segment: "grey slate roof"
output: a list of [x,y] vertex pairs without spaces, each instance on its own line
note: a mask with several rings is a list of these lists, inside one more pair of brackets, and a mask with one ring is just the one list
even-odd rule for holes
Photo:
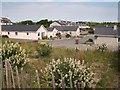
[[78,27],[79,26],[53,26],[53,28],[55,28],[60,31],[76,31]]
[[107,36],[108,35],[113,36],[117,36],[118,34],[118,30],[113,30],[113,27],[109,26],[108,27],[104,26],[96,26],[92,27],[95,28],[95,34],[98,35],[106,35]]
[[49,31],[53,31],[54,28],[53,27],[52,27],[45,28]]
[[12,31],[25,32],[26,31],[33,32],[37,31],[40,27],[40,25],[2,25],[2,31]]

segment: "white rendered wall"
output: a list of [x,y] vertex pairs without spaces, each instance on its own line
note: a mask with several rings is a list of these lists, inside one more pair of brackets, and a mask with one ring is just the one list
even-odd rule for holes
[[105,44],[109,47],[112,48],[113,47],[115,47],[113,48],[118,47],[118,38],[108,37],[99,37],[95,40],[95,44],[100,45],[104,43]]
[[[38,38],[37,37],[37,33],[35,32],[17,32],[17,36],[15,33],[16,32],[9,32],[10,34],[8,35],[8,34],[8,32],[5,32],[6,31],[2,32],[2,35],[7,35],[9,36],[7,37],[17,39],[24,39],[37,40]],[[26,34],[29,33],[29,35]]]

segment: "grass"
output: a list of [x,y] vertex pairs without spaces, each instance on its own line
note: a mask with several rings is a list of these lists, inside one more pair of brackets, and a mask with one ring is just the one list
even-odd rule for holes
[[[117,60],[118,62],[118,56],[117,52],[108,51],[104,52],[92,51],[81,51],[73,49],[62,47],[53,47],[51,55],[48,57],[43,57],[45,58],[41,57],[32,57],[28,58],[30,59],[29,65],[31,69],[32,68],[34,72],[36,68],[37,69],[39,70],[39,71],[46,66],[46,64],[50,62],[53,59],[63,58],[66,57],[71,58],[69,57],[74,58],[76,58],[78,60],[86,60],[84,61],[90,65],[94,66],[94,69],[98,76],[96,77],[101,78],[100,82],[98,83],[97,87],[102,88],[100,87],[107,88],[113,88],[117,87],[118,83],[117,85],[119,73],[117,69],[118,65]],[[31,44],[33,43],[29,44],[30,48],[28,46],[26,43],[27,46],[25,46],[27,51],[27,48],[32,49],[33,50],[29,50],[33,52],[28,54],[31,54],[28,56],[32,56],[35,51],[34,52],[35,48],[35,44]]]
[[[52,50],[52,54],[51,52],[50,56],[46,57],[42,57],[38,56],[36,51],[37,43],[35,42],[30,42],[28,43],[21,43],[21,45],[25,50],[26,48],[26,50],[28,54],[29,63],[25,65],[24,70],[28,73],[32,72],[32,76],[35,77],[35,70],[37,69],[39,71],[45,67],[46,67],[46,64],[50,64],[49,63],[52,59],[65,58],[63,57],[72,58],[76,58],[78,60],[85,60],[86,63],[93,66],[95,68],[93,68],[96,73],[97,73],[97,77],[101,79],[100,80],[98,84],[97,85],[98,88],[117,88],[118,86],[118,77],[120,74],[120,72],[118,70],[118,56],[120,56],[120,52],[107,51],[103,52],[99,52],[95,50],[93,51],[81,51],[69,48],[63,47],[53,47]],[[36,83],[38,83],[37,82],[33,83],[34,87],[36,87]],[[42,86],[45,87],[45,85]],[[41,73],[40,76],[41,78]],[[28,77],[27,75],[26,77]],[[35,78],[34,79],[35,81]],[[29,81],[28,82],[29,84]]]

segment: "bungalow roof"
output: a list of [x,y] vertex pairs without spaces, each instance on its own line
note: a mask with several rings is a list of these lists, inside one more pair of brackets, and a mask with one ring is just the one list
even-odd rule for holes
[[76,31],[78,27],[79,26],[53,26],[53,28],[55,28],[60,31]]
[[95,28],[95,34],[99,36],[99,35],[110,36],[117,36],[118,34],[118,30],[113,30],[113,27],[111,26],[105,27],[107,26],[96,26],[92,27]]
[[32,32],[36,32],[40,27],[40,25],[2,25],[1,28],[2,26],[2,31],[12,31],[15,32],[13,31],[24,32],[28,31]]

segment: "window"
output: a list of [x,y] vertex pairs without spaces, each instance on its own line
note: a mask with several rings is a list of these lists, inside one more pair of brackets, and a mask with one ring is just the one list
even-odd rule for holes
[[38,36],[40,36],[40,33],[38,33]]
[[8,35],[10,35],[10,32],[8,32]]
[[15,35],[18,35],[18,32],[15,32]]
[[29,33],[26,34],[29,35]]

